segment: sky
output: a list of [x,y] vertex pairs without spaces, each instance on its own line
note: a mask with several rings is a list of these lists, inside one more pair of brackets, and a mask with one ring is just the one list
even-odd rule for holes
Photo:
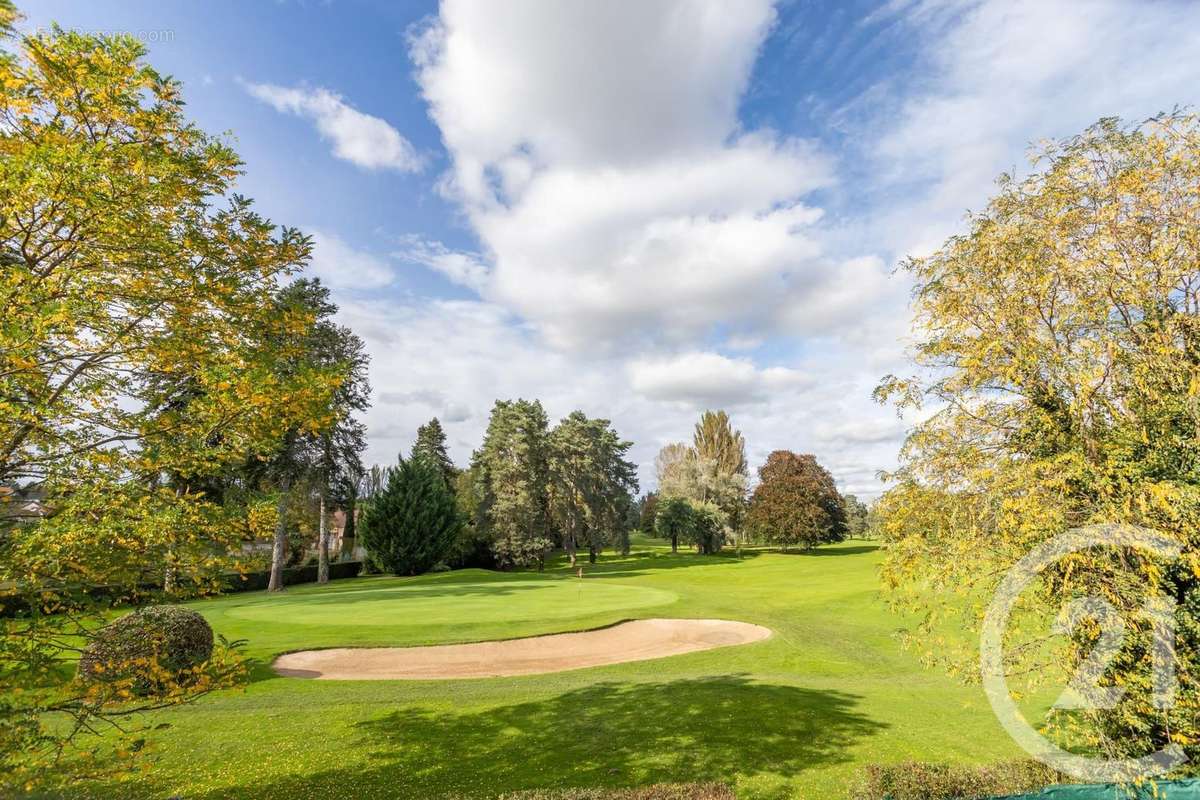
[[411,446],[417,426],[436,415],[446,427],[452,458],[466,466],[496,399],[540,398],[553,422],[576,409],[608,419],[633,446],[643,488],[653,488],[653,456],[664,443],[688,440],[701,410],[724,408],[744,435],[752,469],[776,448],[815,454],[846,492],[875,497],[911,423],[870,398],[885,374],[908,374],[910,284],[898,265],[935,249],[986,204],[999,174],[1026,172],[1031,144],[1077,134],[1104,116],[1136,121],[1197,102],[1200,70],[1200,3],[1145,0],[828,0],[447,0],[441,2],[210,0],[39,0],[21,4],[27,31],[51,26],[136,36],[146,43],[150,64],[182,81],[189,116],[209,133],[227,135],[246,164],[237,189],[274,221],[312,234],[316,253],[308,271],[331,286],[341,322],[363,337],[372,360],[367,463],[389,463]]

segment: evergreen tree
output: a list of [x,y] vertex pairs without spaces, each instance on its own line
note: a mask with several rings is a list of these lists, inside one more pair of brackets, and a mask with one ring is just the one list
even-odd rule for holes
[[735,530],[740,530],[745,508],[745,497],[749,474],[746,460],[744,439],[741,432],[733,429],[728,414],[723,411],[705,411],[694,428],[693,446],[700,478],[705,489],[698,500],[715,503],[725,514],[729,525]]
[[416,440],[412,449],[413,457],[422,455],[437,465],[447,485],[453,491],[455,487],[458,471],[448,454],[446,443],[446,434],[439,420],[435,416],[427,423],[418,427]]
[[626,519],[630,492],[637,489],[636,466],[623,458],[633,443],[621,440],[606,419],[588,419],[581,411],[575,411],[559,423],[549,437],[549,465],[551,512],[562,538],[562,543],[574,567],[577,548],[584,543],[588,548],[590,561],[594,563],[601,548],[608,542],[621,543],[622,534],[627,535]]
[[391,470],[386,488],[373,501],[361,522],[360,535],[362,545],[381,566],[397,575],[415,575],[425,572],[446,558],[452,551],[462,525],[453,494],[447,486],[437,464],[421,455],[401,462]]
[[497,562],[504,567],[534,565],[543,566],[545,555],[552,546],[549,509],[548,420],[539,401],[497,401],[493,409],[483,444],[474,457],[472,466],[476,469],[479,500],[477,523],[481,532],[490,540]]

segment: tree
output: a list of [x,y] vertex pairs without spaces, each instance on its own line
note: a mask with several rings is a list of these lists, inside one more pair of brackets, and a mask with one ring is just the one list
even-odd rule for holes
[[700,554],[714,554],[720,550],[724,541],[728,519],[724,511],[714,503],[689,501],[689,522],[684,534],[687,541],[695,545]]
[[331,484],[343,477],[361,472],[360,454],[365,448],[365,428],[352,414],[369,406],[369,386],[366,373],[368,361],[362,340],[346,328],[331,321],[338,308],[330,301],[328,289],[314,279],[300,279],[280,293],[279,303],[287,308],[304,310],[312,321],[293,338],[298,349],[293,357],[285,362],[285,369],[325,369],[339,376],[338,381],[315,416],[299,422],[284,434],[281,445],[271,463],[271,474],[280,493],[277,525],[273,543],[269,591],[283,591],[282,571],[287,562],[287,504],[291,487],[304,479],[309,479],[317,494],[317,518],[318,582],[328,582],[328,496]]
[[655,524],[658,535],[671,541],[672,553],[676,553],[678,549],[678,543],[681,538],[687,540],[691,534],[692,520],[692,507],[685,498],[668,496],[664,496],[658,503],[658,507]]
[[391,470],[386,488],[373,502],[363,518],[360,535],[363,547],[386,569],[398,575],[415,575],[423,573],[444,560],[452,550],[462,525],[453,494],[447,486],[438,464],[422,455],[401,462]]
[[696,423],[692,447],[682,443],[668,444],[661,449],[655,461],[659,495],[687,498],[697,503],[713,502],[723,510],[728,524],[737,529],[740,525],[744,510],[747,475],[743,437],[741,433],[733,430],[726,411],[706,411]]
[[412,451],[413,456],[422,455],[437,464],[448,487],[454,489],[458,472],[448,454],[446,443],[446,435],[440,422],[435,416],[427,423],[418,428],[415,442]]
[[[1200,118],[1177,112],[1132,127],[1107,118],[1075,138],[1043,146],[1025,180],[1002,175],[994,198],[934,254],[905,263],[915,285],[917,378],[885,378],[876,395],[910,407],[928,401],[934,411],[909,434],[892,486],[876,505],[881,529],[889,543],[883,576],[894,603],[932,614],[914,636],[918,642],[941,641],[941,625],[978,629],[982,603],[1008,568],[1037,546],[1072,528],[1101,522],[1134,525],[1164,533],[1184,547],[1181,557],[1170,562],[1131,548],[1100,547],[1076,554],[1045,573],[1037,591],[1022,597],[1022,613],[1035,622],[1053,622],[1067,603],[1098,593],[1129,623],[1120,652],[1106,666],[1105,681],[1126,690],[1112,708],[1061,713],[1050,718],[1076,745],[1114,757],[1134,757],[1173,741],[1192,759],[1200,755],[1197,600],[1200,596],[1200,408],[1195,401],[1200,374]],[[1051,649],[1033,640],[1032,622],[1007,632],[1005,669],[1024,691],[1076,671],[1095,649],[1095,637],[1077,634]],[[1157,708],[1148,682],[1154,627],[1137,612],[1149,598],[1162,594],[1177,600],[1174,664],[1179,684],[1173,707]],[[951,667],[975,660],[974,653],[945,650]]]
[[693,444],[705,489],[700,500],[714,502],[722,509],[732,529],[736,531],[740,529],[745,505],[745,495],[749,474],[746,460],[744,439],[741,432],[733,429],[727,413],[722,411],[704,411],[695,427]]
[[480,489],[479,512],[477,522],[480,532],[488,538],[498,563],[505,567],[538,565],[540,569],[551,546],[547,417],[539,401],[496,401],[482,446],[472,459]]
[[670,443],[661,448],[655,459],[656,478],[660,493],[685,498],[699,482],[697,478],[692,477],[697,453],[685,443]]
[[846,519],[846,538],[867,538],[869,509],[867,505],[863,503],[853,494],[846,494],[841,497]]
[[479,478],[480,470],[473,466],[458,472],[454,491],[457,507],[464,523],[453,552],[448,563],[455,567],[471,567],[492,568],[496,566],[495,559],[491,546],[491,541],[480,521],[482,504],[482,488]]
[[718,471],[726,474],[748,476],[744,439],[740,431],[733,430],[727,413],[722,410],[716,412],[709,410],[702,414],[700,421],[696,423],[693,440],[693,447],[698,457],[714,461]]
[[550,434],[548,442],[548,463],[550,506],[553,518],[573,568],[575,564],[577,548],[581,542],[586,543],[592,564],[606,542],[617,541],[626,528],[626,514],[630,491],[637,491],[636,466],[623,458],[633,443],[620,439],[607,420],[587,418],[581,411],[575,411],[561,421]]
[[331,490],[331,498],[335,506],[344,512],[344,524],[341,537],[341,547],[338,560],[347,560],[352,557],[356,544],[359,493],[364,475],[361,465],[357,471],[348,470],[333,483]]
[[752,496],[747,517],[747,525],[755,536],[765,541],[780,544],[785,550],[789,545],[798,544],[807,549],[822,543],[840,541],[846,533],[845,511],[833,478],[811,455],[799,455],[786,450],[773,451],[758,472],[760,481]]
[[[0,781],[20,786],[72,762],[72,737],[113,716],[120,688],[88,689],[67,682],[75,646],[83,646],[105,617],[90,592],[101,585],[117,601],[139,600],[168,565],[171,593],[215,591],[246,535],[245,512],[234,492],[210,492],[247,465],[272,456],[286,432],[306,422],[318,422],[344,375],[334,367],[303,362],[295,337],[313,322],[309,311],[277,303],[281,281],[308,261],[312,242],[295,229],[278,228],[233,191],[241,163],[227,143],[207,135],[186,120],[180,85],[143,63],[144,47],[130,36],[91,36],[53,28],[20,39],[19,52],[0,56],[0,152],[0,483],[36,487],[53,514],[31,524],[0,523],[0,596],[44,613],[0,630]],[[148,703],[182,702],[236,677],[216,656],[199,680]],[[12,4],[0,3],[0,28],[11,31]]]
[[639,530],[648,535],[653,535],[655,531],[658,498],[658,494],[654,492],[650,492],[642,498],[640,505]]

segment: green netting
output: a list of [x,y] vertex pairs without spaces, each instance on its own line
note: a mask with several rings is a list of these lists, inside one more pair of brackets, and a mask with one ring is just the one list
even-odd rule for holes
[[1106,785],[1065,785],[1049,787],[1038,792],[1027,794],[1009,796],[998,800],[1200,800],[1200,778],[1155,782],[1135,789],[1131,787],[1110,784]]

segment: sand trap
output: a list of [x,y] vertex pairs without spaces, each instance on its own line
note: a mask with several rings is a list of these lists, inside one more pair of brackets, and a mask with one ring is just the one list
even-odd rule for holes
[[598,630],[467,644],[389,648],[337,648],[290,653],[277,658],[273,667],[279,675],[308,678],[346,680],[436,679],[513,676],[553,672],[650,659],[760,641],[771,635],[769,628],[737,621],[680,619],[651,619],[626,622]]

